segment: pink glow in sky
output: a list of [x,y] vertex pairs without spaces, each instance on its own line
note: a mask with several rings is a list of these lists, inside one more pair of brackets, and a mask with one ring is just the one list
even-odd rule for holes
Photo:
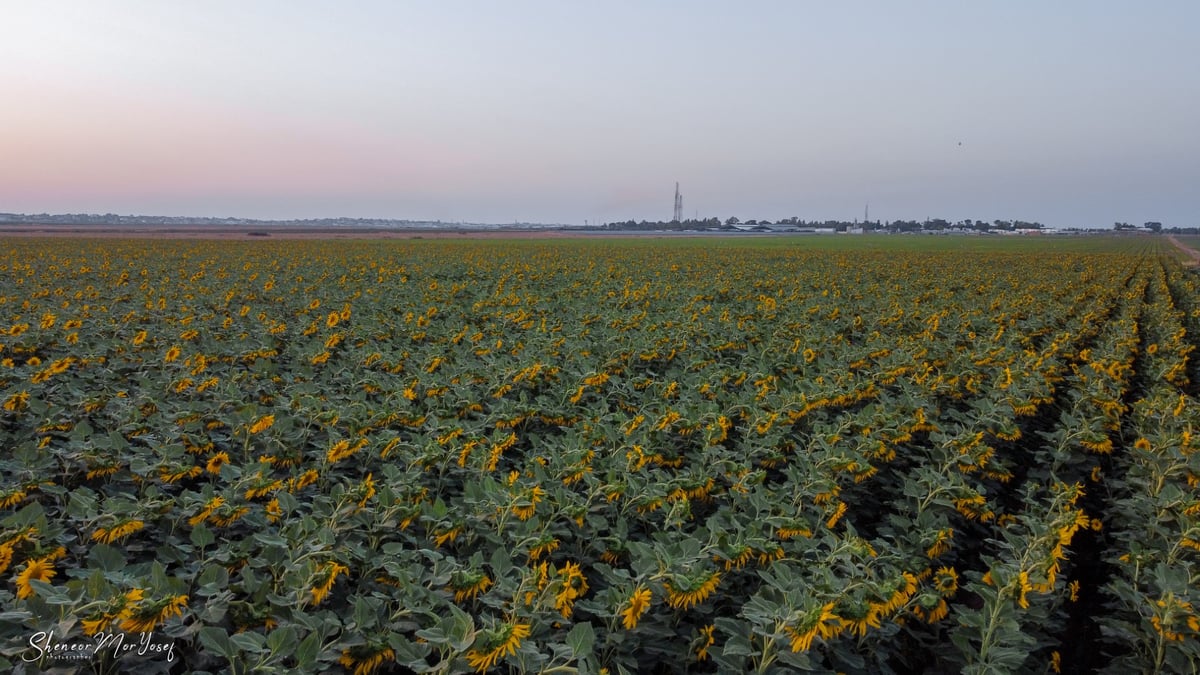
[[1200,21],[1200,4],[1179,0],[1148,5],[1084,2],[954,3],[656,2],[566,3],[544,0],[507,3],[148,2],[66,0],[6,7],[0,56],[0,212],[96,212],[273,218],[382,217],[486,222],[657,219],[669,217],[675,181],[682,183],[687,215],[752,218],[853,218],[867,201],[878,218],[1023,218],[1060,226],[1110,226],[1114,220],[1200,226],[1200,138],[1192,121],[1200,103],[1200,44],[1188,33]]

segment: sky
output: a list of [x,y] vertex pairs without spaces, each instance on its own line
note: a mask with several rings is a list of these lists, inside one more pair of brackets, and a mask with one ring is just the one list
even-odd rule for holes
[[1200,227],[1200,40],[1200,1],[1060,0],[859,2],[658,0],[461,2],[335,1],[0,0],[0,213],[102,213],[278,219],[352,217],[499,223],[573,223],[671,219],[675,184],[680,183],[686,217],[825,220],[878,219],[1023,219],[1057,227],[1111,227],[1115,221]]

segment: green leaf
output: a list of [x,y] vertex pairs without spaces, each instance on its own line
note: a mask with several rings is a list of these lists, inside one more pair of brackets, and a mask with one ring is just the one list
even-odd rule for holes
[[388,637],[388,645],[394,649],[396,663],[413,669],[418,664],[425,665],[427,656],[432,649],[428,643],[414,643],[401,634],[394,633]]
[[497,547],[492,553],[489,562],[495,574],[498,578],[506,575],[513,567],[511,556],[505,547]]
[[454,605],[449,605],[452,616],[442,622],[450,645],[455,651],[463,651],[470,647],[475,639],[475,630],[474,621],[471,616]]
[[267,547],[274,547],[287,548],[289,545],[288,541],[278,534],[273,532],[266,533],[257,533],[252,538]]
[[89,550],[88,559],[89,565],[110,573],[122,571],[126,568],[126,560],[121,551],[106,544],[97,544]]
[[755,651],[749,640],[744,635],[733,635],[727,639],[722,648],[722,653],[729,656],[752,656]]
[[576,659],[584,658],[590,655],[596,639],[594,629],[590,623],[576,623],[566,636],[566,642],[571,649]]
[[265,643],[265,638],[259,633],[247,631],[245,632],[236,633],[229,638],[232,643],[241,650],[252,654],[256,654],[263,651]]
[[378,609],[372,601],[372,600],[358,595],[354,600],[354,622],[357,630],[363,631],[373,628],[377,621]]
[[215,536],[205,523],[199,522],[192,530],[190,534],[190,540],[193,545],[200,549],[204,548],[215,541]]
[[296,631],[294,627],[290,625],[286,625],[272,630],[268,635],[266,641],[266,647],[272,654],[289,656],[298,643]]
[[197,585],[202,589],[198,591],[201,594],[211,594],[217,591],[225,589],[228,585],[229,579],[229,574],[227,569],[221,565],[211,564],[205,566],[196,580]]
[[232,663],[236,663],[237,651],[230,639],[228,633],[222,628],[214,626],[206,626],[201,628],[198,635],[200,643],[208,650],[225,657]]
[[316,665],[316,660],[321,648],[321,640],[319,635],[314,632],[306,636],[299,644],[295,652],[295,656],[298,667],[302,669],[309,669]]

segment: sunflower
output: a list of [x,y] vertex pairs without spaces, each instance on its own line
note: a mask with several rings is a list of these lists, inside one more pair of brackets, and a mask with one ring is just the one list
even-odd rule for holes
[[214,511],[225,503],[224,497],[218,496],[208,501],[199,513],[188,520],[190,526],[194,527],[209,517]]
[[977,494],[971,497],[955,499],[954,504],[957,511],[969,520],[979,520],[983,522],[988,522],[994,519],[995,515],[987,506],[986,498]]
[[782,559],[785,555],[783,548],[776,545],[772,545],[776,547],[766,551],[766,549],[758,551],[758,563],[763,566],[767,566],[776,561]]
[[1100,440],[1088,439],[1081,440],[1080,443],[1085,449],[1098,454],[1111,454],[1113,451],[1113,444],[1111,439],[1105,437]]
[[812,532],[808,528],[800,527],[796,528],[786,527],[777,528],[776,535],[780,540],[786,541],[797,537],[812,538]]
[[73,357],[66,357],[64,358],[58,359],[51,364],[48,370],[49,375],[57,375],[65,373],[77,360]]
[[260,474],[256,478],[256,483],[246,490],[244,497],[247,500],[251,500],[269,495],[283,487],[283,482],[280,478],[272,480],[270,477]]
[[1034,590],[1033,586],[1029,578],[1029,574],[1025,571],[1021,571],[1018,576],[1018,605],[1023,609],[1027,609],[1029,605],[1027,598],[1027,592]]
[[327,461],[332,464],[352,456],[361,449],[367,445],[368,439],[362,438],[352,446],[348,438],[337,442],[327,451]]
[[348,568],[335,561],[331,561],[324,566],[318,574],[319,581],[310,590],[312,605],[319,605],[329,594],[339,575],[348,573]]
[[511,507],[511,512],[523,521],[530,519],[534,514],[536,509],[536,505],[541,502],[546,492],[540,487],[535,486],[525,494],[518,498]]
[[469,665],[481,673],[486,672],[501,661],[504,657],[515,654],[520,647],[522,639],[527,638],[531,632],[529,624],[516,623],[512,624],[503,624],[498,630],[481,632],[485,645],[484,649],[473,649],[469,650],[466,657]]
[[107,629],[114,621],[132,619],[138,612],[141,603],[144,598],[144,590],[134,588],[119,596],[108,601],[106,610],[87,619],[81,621],[84,634],[90,636]]
[[627,606],[621,613],[624,627],[628,630],[633,630],[636,626],[640,618],[648,611],[652,597],[651,591],[647,588],[639,586],[631,595],[627,601]]
[[943,597],[951,597],[958,591],[958,576],[955,569],[948,567],[941,567],[936,572],[934,576],[934,585]]
[[249,429],[249,434],[258,434],[270,428],[275,422],[275,418],[273,414],[269,415],[263,416],[253,422]]
[[116,525],[111,528],[100,527],[93,533],[91,538],[102,543],[109,544],[126,537],[144,528],[145,525],[143,521],[135,519],[130,519]]
[[193,466],[185,468],[181,467],[170,467],[164,466],[159,468],[159,476],[162,481],[169,484],[178,482],[185,479],[193,478],[201,473],[204,470],[197,466]]
[[558,549],[558,539],[551,534],[546,533],[533,545],[529,547],[529,560],[540,560],[541,556],[548,555]]
[[843,501],[839,501],[834,513],[830,516],[826,522],[826,528],[833,528],[839,520],[843,517],[847,510],[847,504]]
[[0,508],[8,508],[16,505],[22,502],[27,496],[27,492],[24,488],[16,487],[0,493]]
[[882,603],[879,607],[879,612],[889,614],[904,606],[915,593],[917,589],[918,583],[916,576],[909,572],[903,572],[899,578],[893,581],[895,589],[886,602]]
[[713,623],[699,629],[699,635],[697,639],[699,646],[696,653],[696,661],[704,661],[708,659],[708,649],[715,644],[714,630],[715,626]]
[[28,562],[24,570],[18,575],[16,583],[17,587],[17,597],[21,599],[27,598],[34,594],[34,590],[29,583],[34,580],[47,583],[57,574],[52,564],[44,559],[35,559]]
[[171,346],[164,356],[164,362],[173,362],[178,359],[182,352],[179,346],[175,345]]
[[842,617],[845,624],[845,628],[860,638],[865,637],[868,631],[873,628],[878,629],[882,627],[881,616],[884,605],[877,603],[864,604],[858,604],[854,607],[844,612]]
[[949,551],[954,534],[953,528],[945,528],[937,532],[934,543],[926,551],[927,556],[932,559],[940,556]]
[[736,568],[740,570],[754,557],[754,549],[749,546],[744,546],[735,554],[728,554],[728,557],[722,558],[722,556],[714,555],[714,561],[719,561],[724,560],[724,567],[726,571]]
[[575,601],[587,592],[589,587],[586,578],[583,574],[578,563],[569,562],[555,571],[559,585],[555,598],[555,608],[559,610],[564,618],[569,618]]
[[220,472],[222,467],[230,461],[229,454],[223,451],[212,456],[207,463],[205,469],[209,474],[218,475]]
[[365,507],[366,502],[376,495],[376,491],[372,473],[368,473],[364,480],[359,487],[359,496],[361,497],[357,504],[360,509]]
[[268,521],[272,523],[277,522],[282,516],[282,510],[279,504],[278,498],[276,498],[267,503],[265,509]]
[[245,516],[250,510],[248,506],[236,507],[228,504],[224,504],[215,512],[210,516],[209,521],[213,524],[219,527],[226,527]]
[[120,470],[120,463],[111,463],[109,464],[89,469],[85,476],[87,480],[99,477],[103,477],[115,474]]
[[790,637],[790,647],[793,652],[804,652],[810,649],[814,640],[818,637],[825,639],[836,637],[844,628],[846,623],[833,612],[835,603],[830,602],[821,607],[809,610],[796,627],[785,627],[785,631]]
[[344,650],[339,658],[339,663],[352,672],[353,675],[369,675],[379,668],[385,661],[395,661],[395,653],[393,649],[386,648],[359,647],[351,649]]
[[143,604],[139,602],[127,611],[122,613],[120,627],[123,631],[132,632],[150,632],[173,616],[178,617],[182,615],[182,609],[188,606],[188,595],[177,595],[165,597],[150,603]]
[[932,624],[941,620],[947,616],[949,612],[949,608],[944,598],[936,598],[936,596],[923,596],[922,603],[928,603],[928,607],[923,604],[919,604],[913,608],[913,613],[920,619]]
[[298,477],[289,479],[288,484],[288,491],[293,493],[302,489],[316,482],[319,477],[319,473],[313,469],[308,469]]
[[697,605],[706,600],[716,589],[720,582],[720,573],[714,570],[703,579],[685,579],[680,583],[678,588],[671,581],[663,582],[667,595],[667,604],[676,609],[687,609],[691,606]]
[[493,585],[493,581],[484,573],[456,572],[453,576],[449,589],[454,591],[455,602],[462,602],[466,600],[474,600],[480,593],[484,593]]
[[1166,640],[1181,642],[1187,638],[1184,632],[1200,633],[1200,618],[1195,613],[1190,603],[1181,600],[1168,592],[1166,596],[1155,601],[1156,609],[1152,608],[1151,622],[1156,633]]
[[4,410],[11,411],[20,411],[27,407],[30,394],[26,391],[20,391],[9,396],[5,401],[3,405]]
[[7,570],[12,561],[15,546],[17,542],[10,541],[0,544],[0,574]]

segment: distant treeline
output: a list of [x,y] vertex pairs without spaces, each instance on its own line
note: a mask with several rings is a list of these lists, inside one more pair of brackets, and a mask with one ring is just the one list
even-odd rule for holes
[[732,216],[723,222],[717,218],[683,220],[679,221],[629,221],[607,223],[597,229],[628,231],[650,230],[689,231],[699,230],[732,231],[760,230],[764,231],[822,229],[841,232],[856,230],[894,233],[936,231],[973,231],[978,232],[999,231],[1040,230],[1045,227],[1042,223],[1017,220],[995,220],[991,222],[969,219],[953,222],[940,218],[921,221],[909,220],[881,221],[841,221],[837,220],[809,221],[793,217],[776,221],[751,219],[744,221]]

